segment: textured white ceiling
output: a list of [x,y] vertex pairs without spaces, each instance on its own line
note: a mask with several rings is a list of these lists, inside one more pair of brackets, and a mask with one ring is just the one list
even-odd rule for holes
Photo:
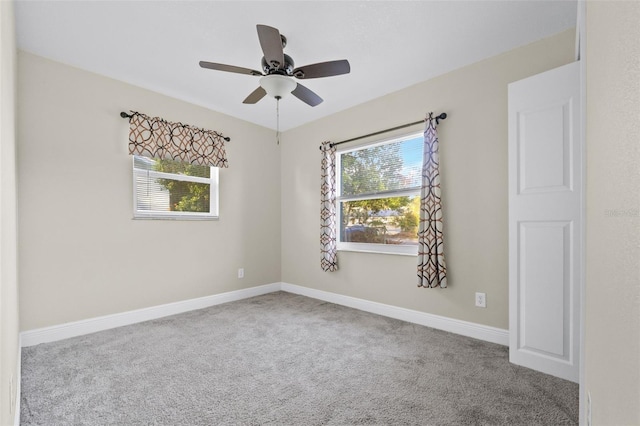
[[19,0],[15,6],[18,47],[23,50],[187,101],[267,127],[275,128],[275,100],[266,97],[255,105],[242,104],[243,99],[258,86],[258,77],[202,69],[197,65],[200,60],[229,64],[259,70],[262,55],[256,32],[256,23],[277,27],[289,40],[284,52],[293,57],[297,66],[337,59],[349,59],[352,72],[347,75],[301,81],[325,100],[314,109],[290,95],[280,102],[280,128],[286,130],[395,91],[463,66],[576,26],[576,1],[549,1],[286,1],[51,1]]

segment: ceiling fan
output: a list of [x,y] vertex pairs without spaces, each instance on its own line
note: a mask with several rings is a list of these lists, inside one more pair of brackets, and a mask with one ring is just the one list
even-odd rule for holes
[[278,29],[264,25],[257,25],[258,38],[264,55],[262,59],[262,68],[263,72],[246,68],[203,61],[198,62],[202,68],[256,76],[260,76],[260,86],[242,102],[246,104],[255,104],[268,94],[278,100],[289,93],[313,107],[324,101],[317,94],[293,79],[308,79],[326,77],[350,73],[350,63],[346,60],[339,60],[317,63],[295,68],[293,59],[288,55],[284,54],[283,50],[286,45],[287,40],[285,36],[281,35]]

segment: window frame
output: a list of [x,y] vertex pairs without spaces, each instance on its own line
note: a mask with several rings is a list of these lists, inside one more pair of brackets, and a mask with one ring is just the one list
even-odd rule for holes
[[342,218],[342,212],[341,203],[346,201],[367,200],[405,196],[415,196],[420,197],[421,186],[386,191],[365,195],[343,197],[341,194],[342,188],[342,175],[341,170],[342,154],[369,148],[372,148],[400,141],[423,137],[423,131],[414,131],[383,139],[379,139],[369,142],[343,148],[337,148],[336,153],[336,223],[337,227],[336,231],[336,243],[338,251],[346,251],[370,253],[399,255],[414,256],[418,256],[418,245],[401,245],[370,243],[346,242],[341,240],[342,234],[341,230]]
[[[208,178],[178,174],[139,169],[135,167],[135,160],[137,156],[149,160],[157,160],[157,159],[136,155],[132,155],[132,176],[133,198],[133,219],[170,220],[219,220],[219,168],[210,166],[210,177]],[[209,184],[209,212],[153,211],[138,209],[138,197],[136,181],[137,176],[160,178],[189,182]]]

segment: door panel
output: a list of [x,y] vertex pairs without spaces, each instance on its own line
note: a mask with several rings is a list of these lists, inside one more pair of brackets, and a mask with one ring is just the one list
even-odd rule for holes
[[579,63],[576,62],[514,83],[509,85],[509,237],[510,362],[574,381],[578,381],[579,363],[579,337],[581,261],[583,192],[582,171],[582,152],[579,113]]
[[571,161],[569,141],[566,126],[569,122],[570,104],[566,103],[562,105],[551,106],[537,111],[523,111],[518,114],[519,126],[518,140],[520,178],[520,194],[535,192],[546,192],[554,190],[571,190]]
[[[565,267],[570,263],[571,222],[521,222],[519,239],[520,247],[520,283],[522,292],[519,309],[520,339],[518,346],[519,350],[535,353],[567,360],[567,340],[563,337],[567,334],[569,325],[564,313],[571,309],[564,295],[570,284],[569,268]],[[545,316],[539,316],[538,312],[545,312]],[[543,246],[547,250],[538,250]]]

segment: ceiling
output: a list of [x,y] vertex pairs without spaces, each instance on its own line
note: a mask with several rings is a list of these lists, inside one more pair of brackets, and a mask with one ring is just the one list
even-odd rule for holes
[[[334,113],[575,26],[576,1],[526,1],[522,0],[500,1],[284,1],[120,1],[46,1],[18,0],[15,7],[18,48],[48,58],[196,104],[269,128],[276,127],[276,100],[266,97],[254,105],[243,105],[244,98],[258,86],[258,77],[201,69],[197,63],[202,60],[234,65],[259,70],[262,54],[256,32],[256,23],[276,27],[289,40],[284,51],[294,59],[296,66],[338,59],[349,59],[351,74],[301,82],[325,100],[316,107],[310,107],[291,95],[280,100],[280,130],[286,130]],[[132,105],[122,105],[124,111]]]

